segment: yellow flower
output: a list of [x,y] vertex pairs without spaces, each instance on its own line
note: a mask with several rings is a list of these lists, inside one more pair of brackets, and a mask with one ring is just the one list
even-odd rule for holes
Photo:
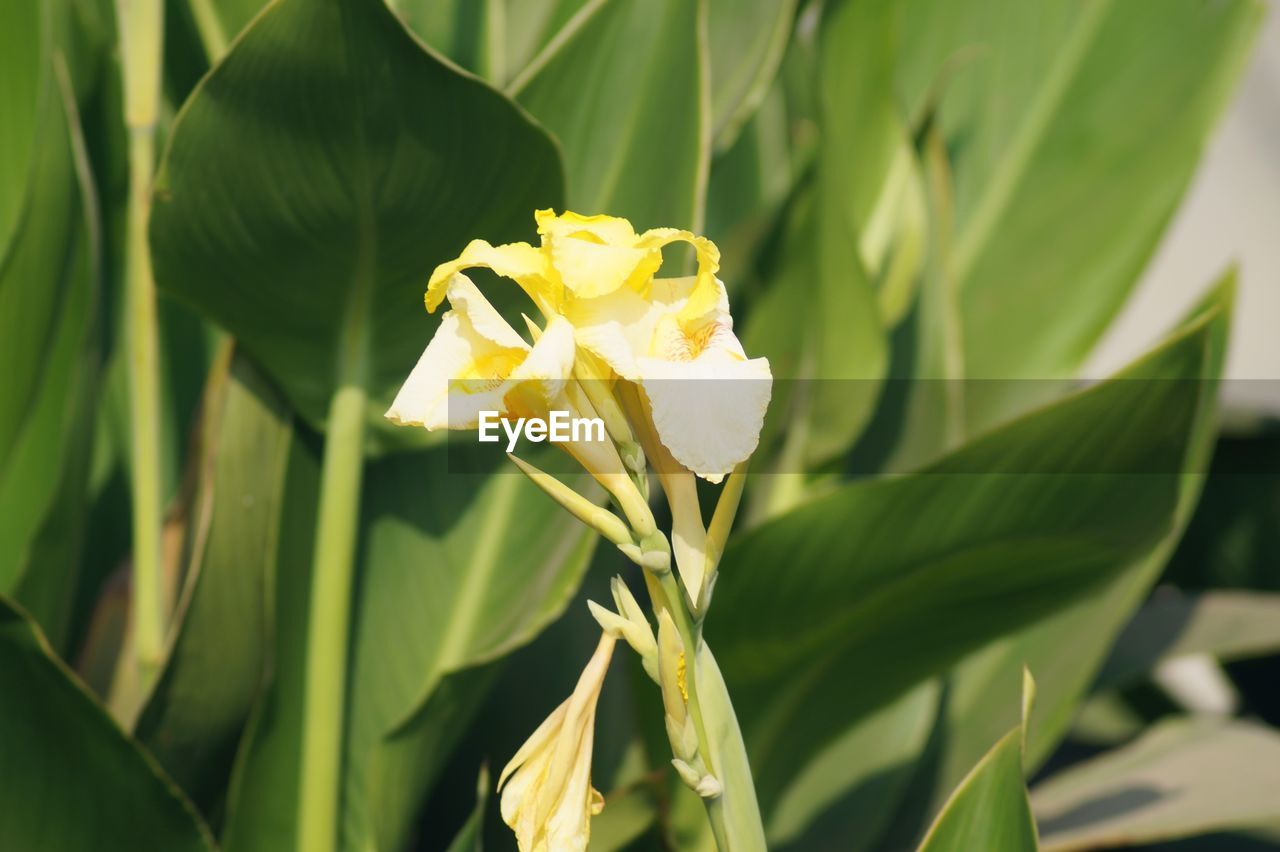
[[476,428],[481,411],[497,411],[504,415],[521,416],[540,413],[561,394],[571,372],[575,354],[572,327],[562,318],[553,318],[533,347],[524,341],[498,313],[466,276],[456,273],[446,285],[451,309],[443,317],[438,329],[385,416],[398,424],[453,429]]
[[[754,452],[771,392],[771,375],[766,358],[748,359],[735,334],[723,283],[716,278],[720,254],[713,242],[683,230],[660,228],[638,234],[626,219],[542,210],[536,213],[541,246],[518,243],[495,246],[476,240],[457,259],[441,265],[431,276],[425,299],[430,311],[440,304],[453,276],[465,268],[484,267],[516,281],[550,321],[563,316],[573,327],[577,347],[644,391],[658,438],[683,467],[716,482]],[[693,245],[698,263],[697,275],[679,278],[654,278],[662,263],[662,248],[676,241]],[[581,380],[598,374],[586,357],[580,354],[576,371]]]
[[501,795],[501,813],[504,820],[515,832],[520,852],[585,852],[590,837],[590,818],[603,808],[603,797],[591,785],[590,774],[596,705],[616,640],[605,632],[584,670],[572,695],[553,712],[528,739],[502,771],[498,785]]

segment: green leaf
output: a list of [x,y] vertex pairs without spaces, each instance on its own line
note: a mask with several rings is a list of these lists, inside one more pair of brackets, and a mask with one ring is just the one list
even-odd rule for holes
[[1022,702],[1022,722],[1002,737],[971,771],[952,794],[920,845],[920,852],[964,852],[981,849],[1005,852],[1035,852],[1038,848],[1036,826],[1033,820],[1023,777],[1022,755],[1030,707],[1033,699],[1034,687],[1029,674],[1024,674],[1025,683]]
[[557,49],[539,58],[510,86],[517,99],[556,136],[564,150],[567,173],[567,204],[583,214],[604,213],[630,218],[639,229],[663,226],[701,229],[709,152],[710,119],[706,101],[705,0],[604,0],[588,5],[560,35]]
[[739,537],[726,553],[709,632],[740,710],[765,813],[770,813],[782,789],[840,732],[921,680],[940,672],[967,651],[1068,605],[1073,599],[1116,575],[1162,540],[1175,516],[1183,463],[1208,386],[1200,380],[1211,340],[1211,315],[1176,336],[1118,376],[988,434],[917,475],[843,486]]
[[1117,639],[1095,685],[1098,690],[1123,685],[1149,672],[1162,661],[1192,654],[1209,654],[1224,662],[1280,653],[1280,594],[1221,591],[1190,595],[1162,588],[1137,612]]
[[425,280],[433,266],[456,255],[475,236],[498,242],[529,235],[532,210],[560,202],[561,173],[554,144],[504,97],[425,52],[380,0],[283,0],[264,11],[197,88],[177,119],[157,182],[150,234],[158,286],[223,326],[281,388],[294,407],[312,424],[322,424],[334,388],[340,383],[361,385],[370,395],[370,415],[380,415],[419,356],[434,324],[420,306]]
[[723,150],[731,145],[744,124],[761,104],[783,59],[798,0],[708,0],[708,53],[710,62],[712,133],[717,148]]
[[587,4],[585,0],[393,0],[392,5],[410,28],[429,44],[463,67],[502,87],[524,70],[540,51],[548,46],[579,10]]
[[[486,475],[459,472],[457,450],[436,449],[374,462],[365,471],[354,615],[341,831],[345,850],[404,849],[414,815],[497,672],[494,662],[528,641],[563,610],[584,573],[595,539],[513,468]],[[297,507],[300,496],[314,491],[319,462],[314,450],[295,447],[285,496],[276,605],[275,681],[256,711],[242,747],[229,804],[224,846],[231,852],[288,848],[293,842],[301,713],[301,687],[312,510]]]
[[1159,723],[1136,742],[1053,775],[1034,787],[1031,800],[1048,852],[1063,852],[1121,845],[1139,845],[1226,829],[1244,828],[1275,822],[1280,815],[1275,793],[1280,787],[1280,737],[1271,729],[1249,722],[1173,719]]
[[148,755],[118,728],[101,706],[50,649],[35,623],[12,603],[0,597],[0,682],[5,685],[6,700],[0,702],[0,765],[4,765],[3,793],[0,797],[0,848],[49,852],[80,852],[86,849],[154,849],[213,852],[213,841],[185,798]]
[[[12,36],[38,47],[37,69],[25,67],[32,59],[26,46],[5,55],[0,73],[13,90],[15,126],[2,134],[31,132],[29,162],[22,161],[23,176],[0,190],[0,226],[12,209],[11,233],[0,232],[0,362],[13,366],[0,389],[0,592],[14,593],[23,577],[30,547],[55,501],[66,458],[92,437],[72,416],[92,390],[96,372],[92,348],[97,297],[98,236],[94,194],[65,63],[53,50],[51,10],[44,3],[31,5],[30,15],[15,8],[2,13],[16,29]],[[25,158],[21,139],[8,139],[0,157],[7,167]],[[25,126],[21,106],[29,94],[35,98],[33,125]]]
[[[964,359],[969,377],[1045,380],[1072,376],[1120,308],[1185,190],[1209,133],[1241,69],[1263,8],[1253,0],[1207,3],[1200,0],[1051,0],[1035,3],[1005,0],[995,4],[941,0],[907,6],[898,80],[908,109],[918,120],[933,107],[954,159],[957,240],[951,264],[959,287]],[[978,429],[1055,391],[1052,382],[1010,382],[967,410],[969,429]]]
[[194,542],[171,632],[173,637],[162,672],[135,725],[135,735],[198,803],[206,807],[224,790],[236,741],[266,677],[270,635],[268,631],[287,458],[293,437],[292,418],[282,399],[243,356],[238,356],[216,371],[218,387],[208,394],[203,423],[208,435],[189,532]]
[[768,835],[771,843],[797,849],[840,847],[845,852],[870,850],[893,816],[895,806],[906,787],[931,730],[939,701],[939,687],[935,681],[927,681],[865,718],[831,741],[783,792],[768,821]]
[[1046,759],[1063,736],[1121,629],[1154,583],[1177,542],[1198,497],[1216,426],[1216,388],[1223,366],[1234,293],[1234,273],[1225,275],[1188,317],[1183,327],[1204,327],[1207,352],[1199,375],[1188,380],[1202,387],[1186,455],[1172,528],[1153,546],[1134,559],[1093,594],[1073,602],[1048,617],[969,656],[956,667],[950,679],[948,699],[940,717],[939,753],[935,757],[934,800],[939,800],[979,756],[981,746],[1017,720],[1010,709],[1020,689],[1022,666],[1031,666],[1039,675],[1037,720],[1030,733],[1027,761],[1033,768]]

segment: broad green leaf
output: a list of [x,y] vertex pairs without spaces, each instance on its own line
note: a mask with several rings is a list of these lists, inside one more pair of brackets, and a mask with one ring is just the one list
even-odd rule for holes
[[783,59],[796,10],[797,0],[707,0],[712,128],[716,148],[723,150],[732,144],[744,123],[761,104]]
[[1036,825],[1032,817],[1023,775],[1022,755],[1034,689],[1029,675],[1024,675],[1025,682],[1022,704],[1022,722],[1002,737],[962,781],[941,811],[919,847],[920,852],[967,852],[980,849],[1004,852],[1035,852],[1038,848]]
[[0,256],[7,254],[9,241],[19,227],[28,192],[42,116],[47,110],[42,105],[50,88],[51,64],[48,60],[52,43],[49,22],[50,6],[45,2],[7,3],[0,13],[0,103],[4,104],[5,120],[0,126]]
[[223,366],[204,412],[205,443],[189,534],[193,541],[164,668],[135,725],[135,735],[198,803],[207,806],[224,790],[236,739],[266,678],[277,537],[287,459],[293,434],[291,415],[283,401],[245,358],[238,357]]
[[[449,472],[459,457],[441,448],[378,461],[366,469],[355,597],[341,832],[345,850],[402,850],[418,807],[497,672],[494,662],[527,641],[562,611],[584,572],[594,539],[512,468],[489,474]],[[288,848],[293,842],[300,722],[300,690],[311,513],[293,505],[314,486],[318,461],[313,450],[295,450],[284,501],[276,607],[275,681],[258,708],[243,745],[229,803],[225,846],[231,852]]]
[[101,706],[50,649],[35,623],[12,603],[0,597],[0,683],[4,684],[5,700],[0,701],[0,764],[4,769],[0,799],[0,849],[75,852],[88,849],[163,849],[167,852],[214,852],[213,842],[189,803],[149,756],[120,730]]
[[[3,77],[12,72],[16,123],[22,126],[21,105],[27,85],[34,85],[36,101],[28,174],[0,189],[0,206],[15,198],[12,235],[0,234],[0,361],[11,367],[0,389],[0,592],[13,593],[21,580],[30,547],[55,500],[66,457],[91,435],[71,419],[96,375],[90,347],[97,301],[97,224],[93,192],[70,83],[52,41],[52,11],[44,4],[34,4],[30,19],[17,8],[3,12],[18,30],[11,36],[37,44],[40,66],[31,80],[20,66],[28,60],[24,48],[4,57]],[[16,141],[6,141],[0,159],[24,157]]]
[[[1183,194],[1209,133],[1239,73],[1263,8],[1252,0],[1087,0],[968,2],[939,0],[906,5],[898,77],[907,109],[919,121],[933,106],[955,163],[956,241],[951,263],[959,286],[964,359],[969,377],[1055,379],[1073,375],[1119,309]],[[970,429],[981,428],[1053,392],[1053,383],[1012,382],[966,411]]]
[[788,107],[782,85],[774,85],[759,108],[738,134],[733,145],[712,159],[707,194],[706,233],[721,248],[721,273],[732,298],[746,290],[760,274],[757,253],[773,228],[780,209],[790,194],[802,170],[792,143]]
[[846,852],[858,852],[871,848],[892,817],[896,803],[903,792],[931,730],[939,701],[939,688],[935,681],[927,681],[865,718],[830,742],[785,790],[767,821],[769,841],[781,848],[807,849],[837,846]]
[[1248,722],[1172,719],[1157,724],[1138,741],[1050,776],[1032,789],[1032,805],[1043,836],[1043,847],[1050,852],[1143,844],[1221,830],[1274,824],[1280,816],[1275,790],[1280,789],[1280,736],[1272,729]]
[[380,0],[282,0],[264,11],[190,97],[177,120],[157,180],[150,234],[158,286],[225,328],[281,388],[291,403],[311,424],[322,425],[333,390],[340,383],[357,383],[370,394],[370,414],[379,416],[415,362],[434,325],[420,306],[426,278],[435,265],[454,256],[474,236],[500,242],[530,233],[532,210],[560,202],[560,169],[553,143],[504,97],[425,52]]
[[413,31],[429,44],[463,67],[485,78],[498,87],[504,86],[526,68],[539,52],[548,46],[579,10],[588,5],[586,0],[392,0],[391,5]]
[[1225,662],[1280,652],[1280,595],[1274,594],[1223,591],[1184,595],[1172,589],[1161,588],[1134,616],[1117,639],[1095,685],[1099,689],[1123,685],[1149,672],[1162,661],[1190,654],[1209,654]]
[[724,559],[715,612],[706,626],[740,710],[766,814],[801,767],[850,725],[985,642],[1060,609],[1146,554],[1168,531],[1177,503],[1182,466],[1207,386],[1191,379],[1202,375],[1211,329],[1205,320],[1189,327],[1111,381],[1089,388],[976,440],[924,472],[900,478],[849,484],[745,533],[732,543]]
[[710,119],[706,101],[705,0],[604,0],[588,5],[559,37],[563,42],[528,68],[510,87],[519,102],[557,137],[565,155],[568,207],[583,214],[605,213],[630,218],[638,229],[666,226],[701,229],[709,152]]
[[1095,678],[1119,632],[1154,583],[1177,542],[1197,500],[1216,425],[1216,386],[1223,366],[1235,277],[1228,273],[1190,314],[1187,325],[1205,325],[1207,351],[1200,374],[1190,380],[1202,386],[1183,468],[1173,526],[1158,543],[1129,564],[1094,593],[966,658],[951,674],[947,702],[941,713],[940,754],[935,756],[934,801],[939,801],[980,754],[981,742],[991,740],[1016,720],[1011,708],[1020,688],[1022,666],[1031,666],[1038,674],[1037,719],[1030,732],[1027,760],[1033,768],[1046,759],[1068,729],[1076,709]]

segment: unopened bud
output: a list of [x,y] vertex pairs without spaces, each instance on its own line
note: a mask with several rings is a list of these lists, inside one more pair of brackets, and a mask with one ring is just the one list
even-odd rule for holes
[[656,680],[657,676],[657,645],[648,622],[642,618],[638,622],[624,614],[616,613],[592,601],[588,601],[589,610],[604,631],[625,641],[639,656],[647,673]]
[[640,548],[642,554],[640,564],[655,575],[661,575],[670,571],[671,565],[671,549],[666,537],[661,532],[656,530],[640,541]]
[[592,502],[559,480],[510,453],[510,458],[524,474],[549,496],[581,521],[594,529],[614,544],[620,546],[633,544],[633,539],[626,523],[608,510]]
[[669,612],[663,608],[658,615],[658,663],[661,689],[666,713],[681,729],[688,717],[686,706],[685,665],[683,645],[675,624]]
[[723,792],[723,787],[715,776],[705,773],[693,790],[703,798],[710,799],[719,797]]
[[696,731],[691,718],[687,718],[683,724],[678,723],[668,715],[664,715],[664,722],[673,754],[686,761],[692,761],[697,757],[698,745]]
[[691,789],[696,790],[702,779],[703,775],[682,759],[677,758],[672,760],[672,764],[683,782]]

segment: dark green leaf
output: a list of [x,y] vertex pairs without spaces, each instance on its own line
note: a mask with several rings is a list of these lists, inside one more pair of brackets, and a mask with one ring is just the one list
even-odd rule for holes
[[770,813],[783,789],[830,741],[862,717],[986,641],[1056,611],[1148,552],[1167,533],[1177,503],[1183,463],[1207,386],[1200,381],[1212,328],[1203,319],[1115,378],[1023,418],[972,443],[921,474],[846,486],[742,535],[727,552],[708,633],[717,648],[743,722],[765,812]]
[[1033,667],[1039,682],[1036,723],[1029,732],[1028,763],[1034,767],[1046,759],[1063,736],[1122,627],[1154,583],[1182,531],[1198,497],[1216,423],[1216,387],[1223,365],[1234,292],[1234,276],[1228,273],[1189,315],[1187,325],[1201,324],[1208,316],[1206,357],[1199,377],[1191,380],[1202,387],[1178,493],[1178,504],[1172,527],[1153,548],[1139,556],[1094,593],[1069,604],[1060,611],[971,655],[953,670],[946,704],[940,720],[940,753],[934,756],[936,777],[933,793],[936,803],[980,755],[981,743],[990,740],[1017,720],[1011,707],[1019,692],[1023,665]]
[[[92,390],[97,371],[90,346],[97,303],[97,223],[92,186],[65,64],[53,53],[51,12],[45,3],[29,4],[31,10],[6,9],[0,27],[15,26],[12,38],[32,42],[38,67],[29,69],[26,45],[3,57],[6,92],[12,80],[15,103],[15,127],[2,133],[30,133],[30,161],[18,165],[26,173],[0,190],[0,226],[12,207],[11,233],[0,231],[0,361],[12,367],[0,388],[0,592],[13,593],[22,579],[32,543],[54,502],[67,455],[82,451],[91,434],[72,418]],[[11,166],[26,156],[19,139],[11,139],[0,152],[0,160]],[[31,126],[24,125],[22,101],[33,93],[36,113]]]
[[270,635],[268,629],[285,473],[293,431],[289,410],[246,359],[237,356],[221,373],[204,413],[204,427],[209,433],[188,535],[194,539],[184,587],[175,616],[170,653],[135,727],[136,735],[196,801],[206,806],[224,790],[236,739],[265,679]]
[[359,384],[370,393],[371,415],[379,415],[415,362],[433,326],[420,304],[426,278],[435,264],[455,256],[473,236],[498,242],[529,234],[533,209],[560,203],[561,175],[554,144],[505,98],[426,53],[380,0],[284,0],[267,8],[188,100],[177,122],[158,178],[150,230],[157,284],[229,330],[311,424],[322,424],[333,389],[340,382]]
[[162,849],[168,852],[214,852],[212,840],[181,792],[164,775],[152,759],[126,736],[48,646],[35,624],[11,602],[0,598],[0,683],[4,684],[5,700],[0,701],[0,763],[4,768],[0,806],[0,849],[78,852],[89,849]]
[[[402,850],[418,807],[497,672],[491,663],[532,638],[563,609],[582,577],[594,539],[512,467],[487,476],[449,470],[459,460],[443,448],[379,461],[366,469],[353,637],[341,828],[345,850]],[[311,513],[296,507],[314,488],[318,462],[313,450],[295,450],[286,492],[277,595],[275,682],[262,702],[244,744],[230,803],[225,845],[230,852],[287,848],[293,841],[300,728],[300,692]]]

